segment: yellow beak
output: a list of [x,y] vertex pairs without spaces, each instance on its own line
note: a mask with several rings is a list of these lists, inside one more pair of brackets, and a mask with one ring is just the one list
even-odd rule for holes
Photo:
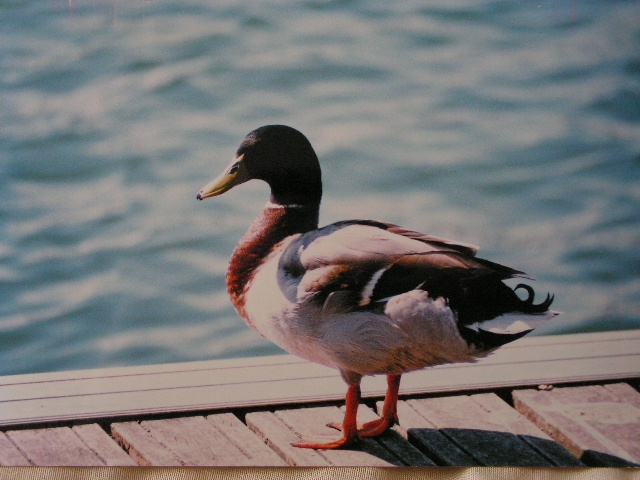
[[242,183],[247,181],[251,178],[243,161],[243,155],[236,157],[223,173],[203,187],[197,194],[197,199],[200,200],[219,195]]

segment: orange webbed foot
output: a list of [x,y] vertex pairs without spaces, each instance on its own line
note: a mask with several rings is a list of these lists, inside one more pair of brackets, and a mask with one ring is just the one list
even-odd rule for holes
[[338,449],[352,444],[358,440],[358,436],[356,420],[358,406],[360,399],[360,387],[359,383],[355,383],[348,386],[346,398],[346,413],[342,424],[331,423],[328,426],[339,430],[343,432],[342,438],[326,443],[304,442],[298,442],[291,445],[299,448],[322,449]]
[[390,428],[397,422],[397,419],[384,417],[379,419],[368,422],[363,425],[361,429],[358,430],[358,434],[359,438],[364,438],[375,437],[381,435]]
[[317,449],[328,450],[335,449],[339,449],[350,445],[354,443],[359,438],[356,436],[344,436],[337,440],[325,443],[310,443],[304,442],[294,443],[291,445],[298,448]]
[[346,396],[346,409],[343,424],[331,423],[327,425],[343,432],[342,438],[326,443],[304,442],[293,443],[292,445],[299,448],[322,449],[339,449],[355,443],[358,439],[379,436],[398,422],[397,410],[398,393],[401,375],[387,375],[388,388],[383,408],[383,413],[381,418],[366,423],[359,429],[356,423],[357,411],[360,399],[360,387],[359,382],[350,384]]

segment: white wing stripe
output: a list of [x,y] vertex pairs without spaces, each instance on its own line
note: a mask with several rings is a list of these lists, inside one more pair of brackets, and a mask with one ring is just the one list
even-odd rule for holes
[[376,285],[380,278],[383,274],[389,267],[384,267],[375,272],[362,291],[361,295],[361,299],[359,303],[360,306],[364,306],[369,304],[371,300],[372,295]]

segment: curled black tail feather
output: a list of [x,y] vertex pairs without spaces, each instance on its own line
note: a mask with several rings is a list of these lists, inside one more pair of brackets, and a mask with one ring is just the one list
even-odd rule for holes
[[554,296],[548,293],[546,299],[538,305],[533,303],[535,295],[534,289],[529,285],[521,283],[516,286],[513,290],[515,292],[519,289],[523,289],[527,291],[527,298],[523,300],[520,300],[520,307],[518,310],[524,313],[542,313],[546,312],[553,301],[554,300]]
[[[460,321],[458,327],[461,335],[468,343],[481,351],[488,351],[515,340],[532,331],[534,327],[512,332],[504,331],[492,331],[482,325],[486,321],[504,314],[519,312],[525,314],[537,315],[546,313],[554,299],[553,295],[548,294],[545,300],[538,304],[534,304],[535,290],[528,284],[519,284],[512,289],[500,281],[494,285],[501,286],[493,290],[487,290],[483,293],[493,293],[487,300],[494,309],[485,306],[483,311],[478,308],[461,312],[466,323]],[[526,290],[528,296],[522,300],[515,292],[520,289]],[[475,326],[468,321],[473,318],[477,319]]]
[[[502,315],[517,312],[527,314],[541,314],[546,313],[553,300],[553,296],[549,294],[543,302],[536,304],[534,302],[535,293],[533,288],[526,284],[518,284],[514,289],[507,285],[497,276],[490,273],[460,280],[450,282],[447,293],[441,293],[434,287],[429,293],[435,297],[440,296],[448,298],[451,308],[458,313],[458,324],[465,325],[487,321]],[[521,299],[516,292],[519,288],[524,290],[528,293],[526,299]]]

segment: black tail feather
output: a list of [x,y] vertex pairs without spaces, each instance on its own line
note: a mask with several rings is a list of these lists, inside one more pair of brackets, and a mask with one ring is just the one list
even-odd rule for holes
[[[489,274],[465,279],[460,282],[461,289],[450,289],[456,294],[449,297],[451,307],[458,313],[458,322],[463,325],[486,321],[508,313],[517,312],[528,314],[541,314],[547,311],[553,301],[554,297],[548,293],[545,300],[540,303],[534,303],[535,293],[534,289],[529,285],[522,283],[513,288],[502,282],[500,278]],[[523,300],[515,291],[524,289],[528,294]]]
[[529,285],[520,283],[512,290],[515,292],[519,289],[523,289],[527,291],[527,298],[523,300],[520,300],[521,304],[519,311],[526,313],[542,313],[546,312],[553,301],[554,300],[554,296],[548,293],[546,299],[538,305],[533,303],[535,295],[534,289]]
[[481,329],[475,330],[464,326],[459,328],[459,331],[464,340],[470,345],[474,345],[479,351],[491,350],[516,340],[531,332],[533,330],[524,330],[513,334],[507,333],[497,333]]

